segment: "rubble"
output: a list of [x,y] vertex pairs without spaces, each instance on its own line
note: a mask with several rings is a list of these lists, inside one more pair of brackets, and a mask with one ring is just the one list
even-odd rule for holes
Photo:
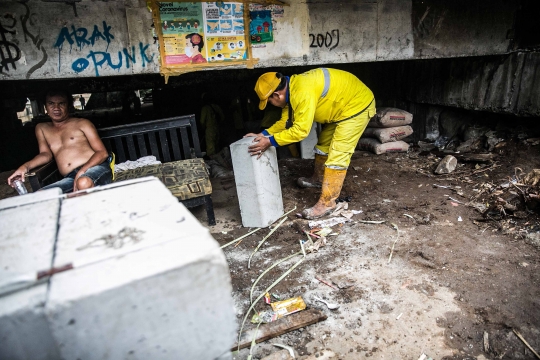
[[435,171],[436,174],[447,174],[453,172],[456,168],[457,164],[457,160],[454,156],[450,155],[447,155],[442,159],[437,168]]

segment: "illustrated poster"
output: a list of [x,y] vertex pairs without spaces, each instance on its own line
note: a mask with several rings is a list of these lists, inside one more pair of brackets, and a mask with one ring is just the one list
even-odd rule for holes
[[259,44],[264,43],[273,42],[273,28],[272,21],[271,10],[259,10],[255,11],[250,11],[250,35],[252,44]]
[[204,29],[202,3],[186,2],[160,2],[159,7],[161,23],[160,24],[163,36],[164,48],[164,64],[169,65],[206,63],[208,56],[204,41]]
[[210,62],[244,60],[247,58],[247,46],[245,42],[244,3],[218,2],[205,2],[203,5],[205,25],[205,30],[208,55],[207,59]]

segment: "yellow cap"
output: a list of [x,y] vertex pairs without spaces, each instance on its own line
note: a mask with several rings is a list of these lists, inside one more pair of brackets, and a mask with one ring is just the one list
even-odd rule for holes
[[264,110],[266,106],[268,98],[270,97],[279,85],[282,80],[276,77],[277,72],[269,72],[260,76],[255,86],[255,90],[260,100],[259,109]]

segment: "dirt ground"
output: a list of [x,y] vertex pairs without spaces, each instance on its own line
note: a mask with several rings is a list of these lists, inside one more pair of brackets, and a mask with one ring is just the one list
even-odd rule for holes
[[[433,170],[441,158],[414,149],[408,153],[377,155],[364,152],[355,152],[341,195],[350,196],[349,209],[362,210],[350,222],[332,227],[335,234],[327,237],[327,246],[307,255],[304,261],[270,291],[281,299],[302,296],[308,306],[320,309],[328,316],[327,320],[286,334],[259,344],[253,349],[253,359],[260,359],[281,349],[271,345],[275,343],[293,346],[298,359],[304,359],[322,349],[329,349],[336,353],[336,359],[418,359],[423,353],[434,359],[535,359],[534,355],[512,331],[517,330],[536,352],[540,352],[540,255],[534,235],[540,228],[538,212],[524,210],[511,213],[480,212],[469,204],[492,205],[493,193],[508,191],[508,184],[519,168],[525,173],[540,166],[539,147],[510,142],[498,152],[494,164],[461,163],[454,174],[433,176]],[[317,202],[317,189],[300,189],[295,182],[297,177],[311,175],[312,160],[285,159],[278,161],[285,212],[297,207],[252,258],[251,269],[247,267],[248,259],[257,245],[270,230],[263,229],[224,250],[230,269],[237,316],[240,324],[249,306],[251,286],[260,274],[275,262],[300,251],[299,242],[307,237],[299,230],[308,229],[307,222],[294,215]],[[251,230],[242,227],[234,180],[213,179],[213,198],[218,224],[209,229],[220,244],[228,243]],[[263,276],[254,289],[254,298],[303,257],[298,255],[277,266]],[[336,283],[345,278],[353,286],[336,290],[318,281],[315,277]],[[330,310],[312,298],[316,296],[340,305],[339,310]],[[7,185],[0,185],[0,198],[17,195]],[[202,223],[207,224],[203,207],[193,210]],[[234,359],[247,359],[249,348],[233,354]],[[261,300],[256,306],[256,310],[266,310],[270,307]],[[4,184],[9,173],[1,173],[0,183]],[[381,224],[364,223],[360,221],[385,221]]]
[[[338,359],[418,359],[423,353],[434,359],[535,359],[534,355],[512,331],[516,329],[536,351],[540,351],[540,253],[527,236],[540,230],[540,219],[537,212],[529,211],[502,214],[482,213],[467,204],[476,202],[491,205],[494,192],[515,175],[518,167],[525,173],[540,166],[538,146],[509,143],[498,151],[496,161],[485,164],[461,163],[452,175],[432,175],[440,157],[414,150],[406,153],[381,155],[359,152],[354,154],[341,195],[350,196],[349,209],[363,210],[348,223],[332,227],[337,236],[327,236],[327,245],[315,253],[308,254],[304,262],[270,291],[281,299],[302,296],[308,307],[320,308],[328,316],[327,320],[259,344],[253,349],[253,358],[260,359],[281,349],[271,345],[277,343],[293,347],[299,360],[326,348],[336,353]],[[274,263],[300,250],[299,241],[307,238],[299,230],[308,229],[306,221],[297,219],[295,214],[315,203],[318,198],[317,189],[300,189],[295,182],[297,177],[311,175],[311,160],[285,159],[279,161],[280,177],[285,211],[297,207],[252,258],[251,269],[247,268],[248,259],[257,245],[270,230],[265,228],[246,238],[237,246],[232,245],[224,249],[230,268],[238,321],[242,322],[249,305],[251,287],[260,274]],[[249,232],[242,225],[234,181],[213,179],[217,224],[210,230],[221,245]],[[260,280],[254,289],[254,299],[302,257],[297,256],[275,267]],[[325,280],[339,282],[339,277],[348,279],[354,286],[345,289],[335,290],[317,280],[316,276]],[[314,301],[314,295],[342,306],[337,310],[328,310],[322,303]],[[234,359],[247,359],[249,348],[234,354]],[[193,212],[204,223],[204,209],[197,209]],[[269,306],[260,300],[256,310],[268,310]],[[367,221],[386,221],[381,224],[361,223]],[[437,187],[433,185],[451,186],[454,190]],[[389,258],[394,241],[395,245],[390,263]]]

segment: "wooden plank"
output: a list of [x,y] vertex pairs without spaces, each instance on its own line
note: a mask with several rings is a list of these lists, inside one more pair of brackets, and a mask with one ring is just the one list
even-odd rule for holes
[[189,144],[189,140],[186,127],[181,127],[180,130],[182,143],[184,155],[185,160],[186,159],[191,159],[192,157],[190,148]]
[[170,162],[171,160],[169,149],[168,142],[166,134],[164,130],[159,130],[159,135],[163,157],[163,162]]
[[147,156],[148,154],[145,142],[144,135],[140,134],[138,134],[137,136],[136,134],[138,148],[139,148],[140,154],[143,158],[143,156]]
[[154,132],[150,132],[149,134],[148,132],[149,144],[150,142],[151,155],[153,155],[158,159],[156,160],[161,160],[160,154],[159,153],[159,149],[158,149],[156,137]]
[[182,158],[180,150],[180,145],[178,141],[178,137],[176,127],[172,129],[168,130],[171,140],[174,159],[173,158],[174,161],[181,160],[182,160]]
[[136,149],[134,141],[133,136],[127,136],[126,139],[130,160],[134,161],[137,160],[137,156]]
[[[257,332],[256,343],[259,343],[297,329],[326,320],[327,316],[319,310],[315,308],[298,312],[282,318],[276,321],[266,324],[262,324]],[[239,343],[239,349],[249,347],[254,336],[254,332],[256,331],[256,325],[253,328],[244,332]],[[238,349],[238,345],[234,345],[231,349],[231,351],[235,351]]]
[[121,138],[117,137],[118,138],[114,138],[115,145],[116,147],[115,151],[116,155],[116,161],[114,162],[118,163],[125,162],[127,159],[124,150],[122,140]]

